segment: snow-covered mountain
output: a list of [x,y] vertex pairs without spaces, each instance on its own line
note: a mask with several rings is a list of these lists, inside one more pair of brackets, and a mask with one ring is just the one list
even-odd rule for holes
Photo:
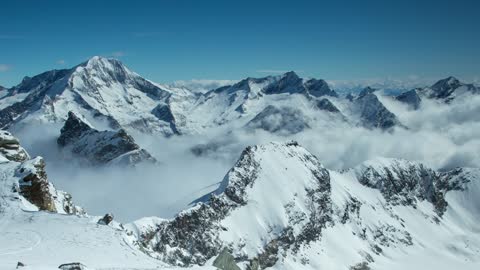
[[2,152],[0,166],[0,228],[2,232],[0,236],[0,268],[11,269],[20,261],[32,269],[52,269],[63,263],[80,262],[94,269],[174,269],[179,266],[191,266],[198,269],[216,269],[212,265],[229,265],[229,269],[422,269],[428,268],[445,269],[460,265],[465,269],[476,269],[480,261],[479,211],[480,169],[459,168],[445,172],[437,172],[419,163],[403,160],[379,158],[341,172],[326,169],[316,157],[295,142],[266,144],[246,148],[235,165],[225,176],[218,189],[194,201],[193,206],[171,219],[148,217],[123,225],[114,221],[105,226],[101,217],[90,217],[79,207],[73,204],[69,195],[55,189],[47,179],[42,158],[31,159],[15,138],[7,132],[2,132],[0,138]]
[[457,99],[463,99],[471,97],[473,95],[480,95],[480,88],[473,84],[469,84],[461,82],[455,77],[450,76],[450,77],[440,80],[435,83],[430,87],[418,88],[413,89],[402,93],[396,97],[397,100],[404,103],[408,105],[411,109],[418,110],[421,104],[422,99],[429,99],[439,101],[447,104],[452,102]]
[[61,134],[57,140],[58,145],[63,148],[63,150],[83,159],[88,163],[94,165],[101,165],[108,164],[112,165],[133,166],[144,162],[155,163],[156,161],[145,149],[141,149],[131,136],[127,134],[125,130],[121,129],[118,131],[99,131],[91,127],[76,116],[73,112],[69,112],[65,124],[61,130]]
[[[393,159],[379,159],[366,162],[356,168],[340,172],[325,169],[317,158],[296,143],[292,142],[283,144],[275,143],[247,148],[242,154],[236,165],[228,172],[218,190],[199,199],[194,207],[184,211],[172,220],[144,219],[127,226],[138,239],[134,243],[151,256],[173,265],[209,265],[212,259],[226,249],[232,255],[241,269],[377,269],[403,269],[422,259],[422,267],[463,264],[464,269],[474,269],[479,263],[480,236],[476,233],[479,207],[476,195],[479,191],[480,171],[476,169],[459,168],[449,172],[437,172],[419,163]],[[422,257],[435,257],[434,261],[423,261]]]
[[428,98],[436,99],[441,100],[447,103],[451,101],[457,97],[461,96],[467,93],[480,94],[480,89],[476,87],[472,84],[467,84],[460,82],[457,78],[453,77],[448,77],[437,82],[430,87],[421,89],[420,92]]
[[33,77],[25,77],[20,84],[8,90],[8,94],[2,98],[2,109],[0,113],[0,126],[6,128],[16,125],[28,125],[33,122],[61,122],[66,120],[68,111],[72,111],[87,118],[90,123],[101,129],[116,129],[120,128],[131,129],[149,132],[157,132],[167,135],[173,134],[169,124],[156,117],[151,112],[159,103],[163,102],[171,95],[170,91],[141,77],[127,68],[118,60],[96,57],[71,69],[49,71]]

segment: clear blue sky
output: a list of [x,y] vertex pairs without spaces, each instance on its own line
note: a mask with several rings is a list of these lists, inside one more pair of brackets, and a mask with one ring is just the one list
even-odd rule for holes
[[165,82],[182,79],[238,79],[248,76],[265,76],[267,71],[297,70],[302,75],[330,79],[354,79],[378,77],[402,77],[412,75],[435,77],[443,77],[450,74],[466,78],[478,77],[480,73],[480,1],[446,1],[442,0],[392,1],[260,1],[238,0],[210,1],[206,0],[112,1],[40,1],[4,0],[0,8],[0,85],[10,86],[17,83],[26,75],[33,75],[50,69],[71,67],[94,55],[116,56],[138,73],[154,81]]

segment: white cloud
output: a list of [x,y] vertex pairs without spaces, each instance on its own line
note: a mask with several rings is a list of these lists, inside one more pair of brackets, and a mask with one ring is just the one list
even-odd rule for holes
[[188,89],[193,92],[196,92],[203,93],[213,89],[216,89],[223,86],[230,85],[234,84],[238,82],[238,80],[221,80],[201,79],[194,79],[190,80],[182,80],[174,81],[173,83],[169,84],[174,87],[184,88]]
[[[39,133],[38,127],[28,126],[26,130],[18,130],[14,132],[33,156],[42,155],[47,159],[47,172],[50,180],[60,188],[72,193],[76,202],[86,207],[90,214],[99,215],[112,211],[120,221],[128,221],[145,216],[170,217],[187,206],[189,202],[213,190],[237,159],[244,148],[248,145],[267,143],[271,141],[282,141],[295,140],[318,157],[327,168],[340,170],[355,166],[360,163],[380,156],[420,161],[435,169],[451,168],[457,166],[478,167],[480,163],[480,115],[480,96],[453,103],[449,105],[425,101],[419,111],[410,111],[402,104],[387,97],[380,97],[386,107],[397,115],[402,123],[410,129],[397,129],[393,132],[383,132],[379,130],[369,130],[318,116],[311,128],[292,136],[277,136],[264,131],[250,132],[230,128],[209,131],[205,134],[186,135],[169,138],[161,138],[155,136],[132,134],[140,145],[152,153],[161,163],[158,167],[141,167],[133,169],[105,168],[86,168],[63,162],[57,151],[56,142],[61,126],[42,125]],[[192,154],[191,148],[200,144],[211,146],[206,155],[197,157]],[[206,80],[211,83],[216,81]]]
[[11,70],[11,66],[6,64],[0,64],[0,72],[5,72]]
[[120,57],[122,57],[126,55],[125,52],[121,51],[114,51],[116,52],[112,52],[111,55],[111,56],[119,58]]

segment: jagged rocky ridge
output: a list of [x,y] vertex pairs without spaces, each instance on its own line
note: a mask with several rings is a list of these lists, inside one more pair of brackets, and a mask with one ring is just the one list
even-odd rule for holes
[[442,222],[449,209],[448,193],[453,192],[464,192],[472,182],[476,185],[480,176],[480,170],[459,168],[448,172],[437,172],[419,163],[393,159],[379,159],[367,162],[353,169],[340,172],[330,171],[324,168],[314,156],[295,142],[282,144],[276,143],[246,148],[233,168],[228,172],[218,190],[199,199],[193,207],[180,213],[173,220],[157,220],[147,227],[131,227],[132,232],[138,236],[135,244],[151,256],[173,265],[186,266],[198,264],[202,265],[226,249],[244,269],[263,269],[275,266],[279,268],[295,265],[306,265],[328,244],[322,238],[337,237],[341,227],[348,240],[355,244],[351,248],[343,247],[343,252],[357,253],[358,262],[351,262],[352,269],[369,269],[353,267],[369,266],[382,256],[385,250],[398,249],[420,244],[423,240],[414,238],[418,233],[415,225],[402,218],[403,207],[411,208],[417,219],[435,231],[447,225]]
[[0,133],[0,164],[1,170],[4,176],[3,180],[0,184],[0,194],[3,199],[10,198],[22,208],[48,211],[53,212],[71,214],[85,214],[83,209],[73,204],[71,195],[65,192],[56,189],[48,180],[45,168],[45,163],[42,157],[38,157],[31,159],[27,152],[20,146],[18,139],[13,136],[8,132],[2,130]]
[[61,130],[61,134],[57,140],[58,145],[66,151],[70,152],[74,155],[82,158],[94,165],[111,164],[134,165],[144,162],[153,163],[157,161],[145,150],[140,148],[135,142],[133,138],[122,129],[118,131],[99,131],[93,128],[84,122],[72,112],[69,112],[67,120]]

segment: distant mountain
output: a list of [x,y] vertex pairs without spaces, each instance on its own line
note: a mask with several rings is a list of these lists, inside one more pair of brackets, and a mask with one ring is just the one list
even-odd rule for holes
[[448,103],[459,97],[465,96],[467,94],[480,94],[480,89],[473,84],[468,84],[460,82],[457,78],[451,76],[447,78],[440,80],[434,84],[430,87],[420,89],[419,93],[427,98],[439,100]]
[[405,92],[397,96],[396,95],[396,100],[397,100],[408,105],[410,108],[416,110],[420,108],[421,100],[420,96],[418,94],[417,89],[413,89]]
[[478,87],[473,84],[468,84],[461,82],[454,77],[451,76],[438,81],[429,87],[417,88],[403,92],[395,97],[396,100],[408,105],[408,107],[414,110],[418,110],[421,106],[422,100],[425,99],[436,100],[447,104],[452,102],[457,99],[469,98],[472,95],[480,95],[480,87]]
[[398,119],[395,114],[391,112],[382,104],[378,98],[374,93],[375,89],[367,87],[361,91],[357,98],[353,100],[354,108],[361,120],[362,125],[368,128],[379,128],[383,130],[388,130],[396,126],[403,126]]
[[[351,104],[339,96],[326,81],[318,79],[302,79],[293,71],[277,76],[269,76],[262,78],[247,78],[229,86],[224,86],[204,93],[159,85],[143,78],[128,69],[118,60],[99,57],[95,57],[71,69],[48,71],[33,77],[27,77],[18,85],[7,90],[6,94],[0,98],[0,126],[14,130],[19,130],[24,126],[31,126],[31,123],[63,123],[66,119],[69,111],[82,116],[95,128],[101,130],[121,130],[159,134],[164,136],[203,133],[210,129],[232,126],[240,128],[256,126],[271,132],[277,132],[278,128],[271,126],[267,128],[265,119],[282,118],[288,122],[291,116],[300,121],[295,131],[290,130],[282,135],[296,133],[310,126],[309,119],[318,119],[317,115],[323,115],[326,120],[335,108],[345,121],[357,124],[358,115],[349,115]],[[368,121],[359,121],[369,128],[388,128],[396,124],[396,120],[389,123],[386,115],[363,111],[361,118],[367,117]],[[377,107],[381,102],[375,99],[362,99],[366,93],[361,93],[358,98],[361,107]],[[367,106],[370,101],[376,103],[371,106]],[[277,112],[273,113],[272,108],[277,108]],[[284,108],[296,108],[288,111]],[[383,119],[374,119],[378,116]]]
[[91,127],[76,116],[73,112],[69,112],[67,121],[61,130],[61,134],[57,141],[58,145],[66,151],[70,152],[75,156],[84,159],[89,163],[93,165],[115,164],[116,165],[127,165],[132,166],[137,164],[146,162],[155,164],[156,160],[145,150],[140,148],[135,142],[133,138],[122,129],[118,131],[99,131]]

